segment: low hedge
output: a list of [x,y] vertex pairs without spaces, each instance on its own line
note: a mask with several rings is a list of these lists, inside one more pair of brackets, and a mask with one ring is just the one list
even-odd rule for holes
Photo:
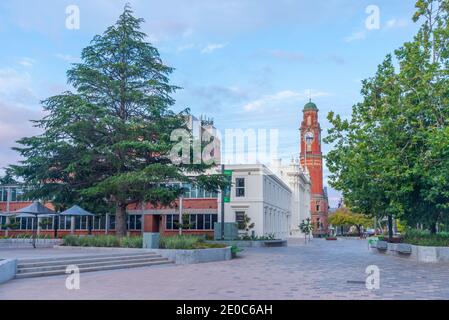
[[428,231],[426,231],[411,229],[407,230],[402,240],[402,242],[414,245],[427,246],[438,246],[445,247],[449,246],[449,232],[443,232],[435,234],[432,234]]
[[[85,236],[80,236],[68,235],[63,237],[63,246],[95,247],[111,247],[134,248],[142,248],[143,244],[143,238],[138,236],[134,237],[126,237],[120,238],[113,235]],[[185,249],[189,250],[196,249],[223,248],[227,245],[212,243],[206,243],[203,237],[184,235],[176,235],[178,236],[161,237],[160,242],[160,249]]]
[[175,236],[161,237],[160,242],[160,249],[184,249],[188,250],[197,249],[219,248],[223,248],[227,245],[211,243],[206,243],[204,237],[195,236],[187,235],[177,235]]
[[68,235],[63,237],[63,246],[69,246],[92,247],[112,247],[135,248],[142,248],[143,244],[142,237],[125,237],[121,238],[111,235],[87,236],[80,236]]

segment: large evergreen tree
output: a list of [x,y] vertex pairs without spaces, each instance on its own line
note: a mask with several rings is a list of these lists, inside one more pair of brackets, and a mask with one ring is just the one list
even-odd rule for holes
[[15,174],[23,179],[31,188],[31,197],[52,200],[57,207],[66,207],[77,202],[98,213],[112,206],[116,213],[116,232],[120,237],[126,233],[126,210],[129,205],[147,201],[157,205],[171,205],[183,190],[179,187],[167,187],[166,183],[174,181],[196,183],[214,191],[225,184],[221,176],[210,176],[203,174],[208,167],[204,164],[190,165],[174,165],[168,156],[175,143],[169,139],[174,129],[186,128],[187,109],[177,115],[169,109],[175,103],[171,95],[178,87],[169,84],[169,76],[173,69],[163,64],[157,49],[145,41],[146,35],[139,30],[143,20],[133,17],[130,7],[126,6],[117,23],[106,30],[103,35],[96,35],[91,44],[82,51],[82,63],[76,64],[68,71],[68,82],[77,90],[51,97],[42,103],[48,115],[43,119],[34,123],[45,131],[42,135],[20,139],[21,146],[15,149],[26,159],[19,165],[12,166]]

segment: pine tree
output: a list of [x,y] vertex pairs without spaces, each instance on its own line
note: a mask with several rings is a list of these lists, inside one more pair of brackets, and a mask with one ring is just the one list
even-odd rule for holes
[[[173,69],[163,64],[157,49],[145,41],[146,35],[139,30],[143,20],[134,17],[128,4],[114,26],[110,26],[102,35],[95,36],[90,45],[81,52],[82,63],[76,64],[67,72],[69,82],[77,92],[67,92],[49,98],[42,103],[48,116],[34,123],[45,131],[42,135],[19,140],[22,146],[15,149],[26,159],[20,165],[12,166],[16,175],[21,177],[31,188],[30,196],[51,200],[59,207],[63,208],[75,203],[83,204],[95,212],[101,212],[110,207],[114,208],[116,215],[116,233],[120,236],[126,235],[126,210],[129,205],[147,201],[157,205],[170,205],[184,190],[180,187],[168,187],[167,183],[174,181],[200,184],[209,189],[217,190],[225,181],[219,176],[208,176],[203,173],[209,166],[203,164],[195,165],[174,165],[167,156],[175,144],[169,139],[174,129],[186,128],[186,118],[189,113],[188,108],[177,115],[169,109],[175,102],[171,95],[179,88],[170,84],[168,77]],[[190,173],[195,173],[196,178],[192,178]]]

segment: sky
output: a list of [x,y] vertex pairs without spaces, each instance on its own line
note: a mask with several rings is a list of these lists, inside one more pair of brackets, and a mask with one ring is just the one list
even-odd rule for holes
[[[42,0],[37,3],[26,0],[1,0],[0,6],[0,169],[21,159],[11,148],[19,138],[40,133],[29,120],[42,118],[43,113],[40,103],[43,99],[70,89],[66,81],[66,72],[73,63],[80,62],[80,52],[97,35],[116,22],[126,2],[130,3],[135,15],[145,19],[142,29],[148,36],[148,40],[158,49],[165,64],[175,68],[170,82],[183,88],[174,95],[176,112],[188,107],[196,117],[203,115],[214,119],[215,125],[220,130],[230,129],[279,130],[278,156],[286,162],[299,155],[299,129],[304,104],[311,98],[317,105],[324,138],[330,125],[325,117],[331,110],[348,119],[353,105],[361,100],[361,80],[373,75],[385,56],[413,38],[419,26],[411,21],[415,0],[235,0],[167,0],[163,1],[143,0],[69,0]],[[71,23],[73,5],[79,9],[79,28]],[[331,206],[335,206],[341,195],[331,188],[329,194]],[[372,20],[373,6],[378,9],[379,20]],[[323,144],[323,154],[333,147]],[[325,166],[324,173],[326,186],[329,173]]]

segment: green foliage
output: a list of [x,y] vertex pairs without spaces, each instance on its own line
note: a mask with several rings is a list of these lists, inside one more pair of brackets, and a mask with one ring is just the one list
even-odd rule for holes
[[271,233],[265,236],[251,236],[246,234],[239,237],[239,240],[246,241],[261,241],[276,240],[275,234]]
[[7,168],[5,171],[5,175],[4,176],[0,176],[0,185],[12,185],[17,184],[17,182],[14,178],[13,172],[12,172],[11,168]]
[[449,246],[449,233],[445,232],[434,234],[432,234],[428,231],[424,231],[412,229],[408,229],[405,234],[402,241],[409,244],[425,246],[442,246],[446,247]]
[[299,226],[299,229],[306,235],[307,235],[311,234],[313,230],[313,226],[311,222],[310,218],[305,219],[307,220],[303,220]]
[[231,249],[231,253],[234,257],[235,256],[239,253],[243,251],[244,250],[236,246],[232,246]]
[[201,238],[196,236],[186,235],[178,235],[174,236],[160,237],[160,248],[163,249],[193,249],[194,245],[205,241]]
[[220,248],[226,247],[226,245],[213,243],[206,243],[204,237],[188,235],[178,235],[172,236],[161,237],[160,242],[160,249],[183,249],[188,250],[197,249]]
[[68,235],[63,237],[63,246],[69,246],[92,247],[113,247],[136,248],[142,248],[143,242],[142,237],[119,237],[112,235],[88,236],[82,236]]
[[372,219],[362,214],[353,213],[349,209],[344,207],[345,208],[340,208],[333,214],[329,216],[328,221],[331,224],[335,226],[344,226],[348,227],[352,226],[356,226],[360,228],[361,226],[366,227],[372,227],[373,223]]
[[169,76],[174,70],[164,64],[157,49],[146,41],[147,37],[141,30],[142,19],[135,18],[128,4],[114,26],[109,27],[102,35],[95,36],[88,47],[83,50],[81,56],[82,62],[73,65],[67,74],[69,84],[74,88],[74,92],[65,92],[42,101],[46,117],[33,123],[43,131],[42,135],[24,138],[18,141],[20,147],[14,148],[24,159],[20,165],[10,166],[15,175],[21,177],[30,189],[28,196],[37,199],[51,200],[57,210],[66,209],[75,203],[90,211],[99,214],[116,210],[116,232],[120,237],[126,234],[126,209],[128,205],[149,202],[155,205],[171,206],[183,191],[181,187],[168,189],[165,184],[173,181],[194,183],[214,192],[227,184],[221,175],[206,175],[204,171],[211,166],[203,163],[192,165],[177,165],[171,162],[169,155],[177,141],[171,141],[171,134],[176,129],[187,129],[188,109],[175,113],[169,109],[175,102],[171,96],[179,88],[169,83]]
[[238,225],[239,230],[244,230],[247,232],[248,232],[255,227],[255,223],[251,223],[251,218],[245,213],[243,216],[243,221],[239,222],[239,227]]
[[374,76],[363,81],[361,92],[363,100],[354,106],[350,119],[345,120],[332,112],[327,116],[332,126],[324,142],[333,144],[333,149],[326,157],[328,167],[331,172],[330,181],[331,186],[342,191],[347,204],[357,212],[370,216],[384,217],[388,215],[405,220],[409,226],[421,222],[434,232],[436,223],[449,214],[449,30],[449,6],[446,0],[420,0],[415,4],[418,10],[414,17],[415,21],[423,20],[420,30],[412,41],[406,43],[392,55],[387,55]]

